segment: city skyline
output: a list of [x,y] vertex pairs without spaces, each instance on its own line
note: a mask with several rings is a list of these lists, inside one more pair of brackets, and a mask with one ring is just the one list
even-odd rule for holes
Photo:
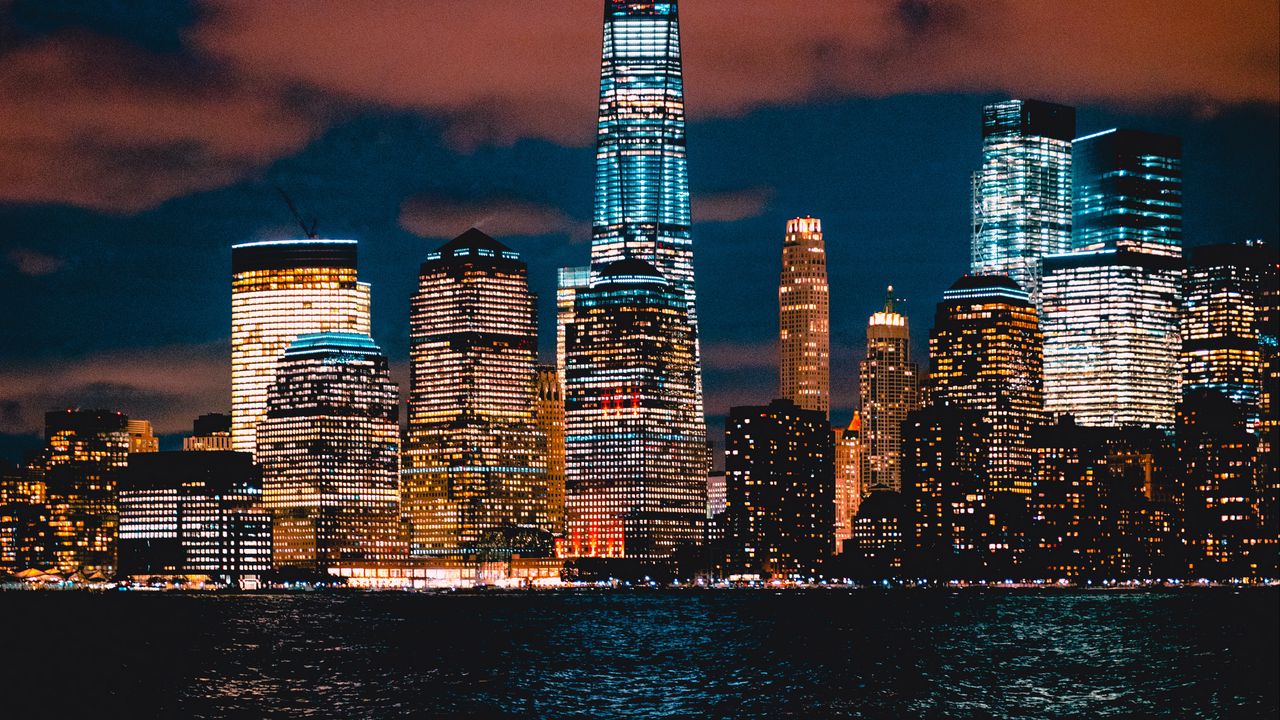
[[[166,448],[197,414],[226,411],[227,370],[212,361],[226,357],[225,270],[231,244],[298,236],[272,186],[290,189],[305,214],[320,219],[322,236],[357,238],[362,250],[361,280],[373,283],[373,335],[387,351],[403,391],[407,384],[407,306],[414,261],[476,220],[528,258],[540,308],[541,360],[553,357],[550,316],[556,266],[580,262],[590,193],[590,153],[583,140],[516,122],[510,138],[477,137],[461,152],[451,122],[365,108],[335,120],[286,153],[266,149],[263,169],[197,189],[160,171],[132,200],[95,198],[92,187],[41,188],[38,199],[5,190],[0,211],[21,238],[5,252],[7,285],[21,306],[35,297],[45,312],[6,320],[12,332],[29,341],[3,355],[6,409],[0,455],[14,460],[39,442],[39,420],[45,410],[70,404],[113,407],[154,422]],[[1156,106],[1149,93],[1121,92],[1113,79],[1070,65],[1076,78],[1096,78],[1097,87],[1048,84],[1033,71],[1025,81],[994,80],[1003,87],[956,84],[940,95],[926,80],[913,87],[930,97],[904,97],[901,82],[878,94],[847,81],[821,102],[805,89],[739,105],[724,99],[742,87],[695,88],[691,95],[692,188],[708,415],[716,422],[732,405],[765,401],[776,378],[767,299],[776,291],[776,228],[785,218],[812,213],[827,224],[832,298],[832,420],[842,425],[854,403],[853,381],[861,319],[875,307],[879,288],[892,282],[908,300],[916,361],[921,363],[932,305],[966,264],[970,172],[980,161],[978,111],[983,103],[1013,94],[1077,106],[1078,136],[1120,125],[1180,135],[1186,144],[1187,247],[1258,237],[1274,241],[1277,222],[1266,201],[1275,195],[1276,116],[1272,91],[1236,82],[1211,89],[1204,75],[1162,85],[1172,96],[1208,99]],[[140,48],[143,65],[161,52],[196,55],[207,47],[181,31],[211,27],[211,21],[194,13],[155,18],[145,31],[100,16],[52,20],[36,7],[21,3],[5,10],[20,40],[13,67],[39,53],[75,55],[74,27],[112,37],[125,49]],[[697,78],[725,70],[710,51],[708,15],[692,7],[682,22]],[[585,138],[590,132],[592,91],[573,70],[572,99],[587,110],[563,123]],[[763,131],[778,141],[747,167],[727,153]],[[387,150],[408,147],[413,161],[456,172],[445,180],[426,180]],[[888,21],[927,34],[947,25],[947,19],[899,13]],[[599,36],[569,43],[570,65],[592,67]],[[822,158],[804,150],[819,125],[842,138]],[[110,303],[122,309],[107,320],[83,309],[86,291],[101,294],[88,308]],[[873,136],[888,148],[924,145],[929,149],[887,155],[860,139]],[[352,162],[355,147],[365,148],[359,163],[381,170],[376,186]],[[122,264],[143,258],[162,271],[129,275]],[[903,243],[924,262],[890,262]],[[939,199],[923,212],[905,202],[912,194]],[[747,319],[733,311],[745,299],[761,310]],[[113,285],[91,280],[95,269],[122,279]],[[411,226],[430,238],[416,241],[401,225]],[[42,100],[19,92],[23,109]],[[422,208],[433,208],[437,226],[422,218]],[[806,168],[793,165],[796,157],[811,157]],[[62,81],[78,88],[73,72]],[[1189,51],[1213,55],[1202,44]],[[154,87],[146,76],[136,87]]]

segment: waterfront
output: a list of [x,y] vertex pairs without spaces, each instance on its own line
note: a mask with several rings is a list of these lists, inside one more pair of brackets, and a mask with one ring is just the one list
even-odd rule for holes
[[505,592],[421,594],[348,592],[241,595],[154,593],[0,593],[0,616],[5,618],[4,698],[15,715],[171,717],[687,717],[1014,718],[1275,717],[1278,703],[1280,592],[1269,590],[1188,589],[1177,591],[617,591]]

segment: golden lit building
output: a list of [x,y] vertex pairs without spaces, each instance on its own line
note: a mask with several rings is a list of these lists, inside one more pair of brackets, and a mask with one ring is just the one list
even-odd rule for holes
[[548,485],[535,414],[538,406],[536,364],[537,342],[534,295],[529,291],[526,265],[514,251],[479,230],[471,229],[432,252],[421,265],[418,292],[413,296],[410,320],[411,388],[402,475],[403,509],[412,556],[447,556],[506,550],[523,556],[550,551]]
[[845,542],[852,538],[852,523],[857,514],[862,498],[861,467],[861,412],[855,411],[848,428],[834,428],[835,498],[835,553],[839,554],[843,552]]
[[901,491],[901,431],[908,412],[919,407],[919,367],[911,361],[908,318],[896,312],[892,286],[889,286],[884,309],[870,317],[867,329],[867,352],[860,364],[860,394],[862,433],[861,477],[864,495],[881,490]]
[[547,515],[550,528],[554,535],[563,536],[565,532],[565,418],[563,390],[556,367],[540,365],[537,369],[537,402],[535,413],[539,438],[543,444],[541,453],[546,462],[547,488]]
[[931,403],[981,412],[991,431],[986,443],[986,489],[990,492],[1014,492],[1025,496],[1031,492],[1032,453],[1028,445],[1033,428],[1046,420],[1043,408],[1043,336],[1039,328],[1037,311],[1026,292],[1005,275],[964,275],[947,290],[937,308],[930,340],[929,398]]
[[146,420],[130,419],[127,424],[127,428],[129,436],[129,453],[153,453],[159,451],[159,440],[154,434],[151,422]]
[[285,349],[300,335],[330,331],[370,333],[369,285],[357,280],[357,243],[352,240],[305,239],[243,243],[232,248],[232,448],[237,451],[256,453],[256,425],[266,411],[268,392],[275,377],[276,365]]
[[49,523],[46,486],[39,463],[24,466],[4,468],[0,473],[0,572],[16,573],[30,568],[47,569],[52,563],[52,550]]
[[830,347],[830,304],[824,241],[820,219],[807,217],[790,219],[787,223],[782,256],[782,269],[779,288],[780,368],[780,396],[790,400],[801,408],[829,413],[830,401],[829,383]]
[[341,563],[393,560],[404,556],[404,545],[400,539],[398,480],[398,388],[390,379],[387,359],[367,334],[328,332],[300,336],[284,351],[268,397],[267,410],[258,427],[258,460],[263,470],[263,506],[273,514],[273,565],[322,572]]
[[46,445],[43,460],[55,567],[61,572],[101,573],[109,577],[114,573],[116,561],[117,510],[116,503],[116,475],[127,463],[130,442],[127,417],[117,412],[94,410],[68,410],[45,413]]

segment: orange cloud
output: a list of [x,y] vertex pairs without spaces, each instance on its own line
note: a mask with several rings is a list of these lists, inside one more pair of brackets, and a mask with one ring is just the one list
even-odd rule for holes
[[755,217],[763,213],[772,194],[769,188],[752,188],[742,190],[692,195],[694,222],[732,222]]
[[21,274],[34,277],[52,274],[64,267],[65,262],[62,258],[26,248],[15,248],[7,253],[7,258],[15,269]]

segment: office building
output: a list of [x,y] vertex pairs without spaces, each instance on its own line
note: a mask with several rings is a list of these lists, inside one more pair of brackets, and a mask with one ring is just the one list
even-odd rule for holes
[[333,331],[369,334],[370,328],[369,285],[357,280],[357,246],[354,240],[305,239],[243,243],[232,248],[232,423],[233,450],[254,453],[256,449],[256,427],[266,410],[268,393],[274,381],[276,365],[286,348],[301,334]]
[[707,462],[705,424],[695,402],[697,370],[685,297],[649,263],[630,258],[605,267],[587,290],[577,292],[573,324],[567,327],[565,377],[566,451],[566,496],[569,530],[568,554],[573,557],[617,558],[649,563],[666,561],[680,547],[700,544],[705,519]]
[[129,436],[129,453],[151,453],[159,451],[159,440],[154,434],[152,424],[148,420],[130,419],[127,425],[127,429]]
[[566,531],[565,498],[565,413],[563,389],[556,366],[538,365],[536,371],[536,395],[535,418],[540,446],[539,454],[546,466],[546,508],[547,526],[555,537],[563,537]]
[[829,372],[830,358],[830,304],[824,241],[820,218],[805,217],[788,220],[783,246],[779,299],[780,396],[790,400],[801,408],[829,413],[830,405]]
[[129,444],[128,418],[121,413],[101,410],[48,411],[45,416],[45,449],[42,461],[55,567],[62,573],[79,572],[86,576],[97,573],[110,579],[115,570],[117,526],[116,488],[117,474],[127,463]]
[[228,451],[232,450],[231,439],[231,417],[225,414],[215,413],[208,413],[195,419],[191,436],[183,439],[183,451]]
[[861,475],[864,494],[886,490],[901,491],[901,430],[907,414],[919,406],[919,368],[911,359],[908,319],[896,311],[893,289],[889,286],[884,308],[870,317],[867,329],[867,352],[860,364],[860,392],[862,440]]
[[1032,429],[1043,421],[1043,341],[1036,310],[1025,293],[1009,277],[1000,275],[979,276],[965,275],[944,292],[942,301],[938,304],[930,340],[929,398],[932,403],[979,411],[988,424],[986,492],[1030,493],[1031,455],[1027,445]]
[[1001,274],[1009,276],[1022,288],[1028,291],[1033,304],[1039,304],[1041,258],[1071,249],[1072,225],[1072,140],[1075,135],[1075,109],[1035,100],[1008,100],[983,107],[983,165],[973,178],[973,220],[971,271],[975,274]]
[[33,568],[42,570],[54,565],[52,538],[43,469],[37,465],[7,466],[0,470],[0,572],[16,573]]
[[152,576],[201,575],[225,584],[234,584],[244,577],[263,573],[272,569],[271,514],[259,506],[262,500],[262,475],[249,454],[224,451],[153,452],[132,456],[118,483],[119,531],[119,575],[145,579]]
[[273,514],[273,557],[276,568],[294,568],[318,573],[342,563],[387,560],[404,555],[399,526],[398,462],[399,440],[397,386],[390,380],[387,359],[367,334],[328,332],[299,336],[284,352],[268,395],[267,410],[258,427],[258,461],[263,469],[263,506]]
[[496,542],[504,547],[516,531],[549,533],[547,470],[535,416],[537,404],[535,299],[528,286],[527,268],[514,251],[480,231],[471,229],[429,254],[420,269],[418,292],[413,296],[410,321],[411,390],[402,475],[402,498],[411,554],[432,556],[469,555]]
[[790,400],[781,399],[764,406],[732,407],[726,422],[725,448],[726,506],[726,562],[731,574],[785,579],[816,576],[822,563],[834,553],[835,523],[835,479],[833,435],[824,411],[802,409]]
[[1182,257],[1182,190],[1181,145],[1179,138],[1130,129],[1112,129],[1079,138],[1073,144],[1072,249],[1086,251],[1108,249],[1171,257]]
[[846,428],[833,428],[834,441],[835,515],[835,554],[841,554],[844,550],[844,545],[852,536],[852,523],[857,514],[862,499],[861,464],[861,416],[859,411],[855,411],[850,423]]

